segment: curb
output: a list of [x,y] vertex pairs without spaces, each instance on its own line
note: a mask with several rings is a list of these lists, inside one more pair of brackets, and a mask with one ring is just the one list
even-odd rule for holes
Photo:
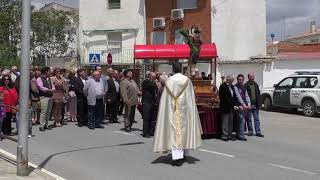
[[[37,170],[57,180],[66,180],[66,179],[45,169],[43,168],[39,168],[39,166],[34,164],[30,162],[28,162],[29,166],[33,168],[35,169],[33,170]],[[0,154],[1,154],[7,157],[7,158],[14,159],[12,160],[16,161],[16,156],[2,149],[0,149]],[[34,172],[37,174],[39,174],[39,172]]]

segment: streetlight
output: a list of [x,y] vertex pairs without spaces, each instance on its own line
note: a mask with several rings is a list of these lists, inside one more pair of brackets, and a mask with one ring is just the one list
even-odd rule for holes
[[276,34],[272,33],[270,35],[272,42],[273,45],[275,35]]
[[30,78],[29,80],[30,74],[29,70],[30,62],[30,32],[31,27],[30,23],[31,19],[31,0],[22,0],[22,29],[21,33],[22,45],[22,53],[20,63],[21,70],[20,79],[19,102],[19,115],[20,113],[19,122],[17,153],[17,176],[28,176],[28,126],[30,122],[28,116],[29,102],[29,86]]

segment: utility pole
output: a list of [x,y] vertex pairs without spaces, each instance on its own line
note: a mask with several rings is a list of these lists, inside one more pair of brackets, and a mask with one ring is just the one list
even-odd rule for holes
[[21,74],[20,75],[20,80],[19,103],[19,116],[20,114],[19,121],[18,134],[17,157],[17,176],[28,176],[28,138],[29,116],[28,112],[29,108],[29,86],[30,78],[29,80],[30,74],[29,70],[30,62],[30,35],[31,27],[30,23],[31,19],[31,0],[22,0],[22,31],[21,35],[22,43],[22,53],[20,63]]

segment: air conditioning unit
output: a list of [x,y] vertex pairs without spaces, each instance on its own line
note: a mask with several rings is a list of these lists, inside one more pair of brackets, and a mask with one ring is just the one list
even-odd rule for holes
[[153,18],[153,27],[156,28],[164,28],[165,26],[165,18]]
[[183,19],[184,17],[184,10],[182,9],[172,9],[171,12],[171,19],[176,20]]

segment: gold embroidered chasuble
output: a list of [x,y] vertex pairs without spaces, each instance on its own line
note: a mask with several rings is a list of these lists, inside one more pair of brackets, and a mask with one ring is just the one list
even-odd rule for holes
[[154,152],[163,152],[175,149],[195,149],[201,145],[201,134],[202,132],[200,120],[195,100],[195,96],[192,83],[190,79],[182,74],[178,73],[168,79],[167,81],[161,97],[158,113],[157,122],[154,138]]

